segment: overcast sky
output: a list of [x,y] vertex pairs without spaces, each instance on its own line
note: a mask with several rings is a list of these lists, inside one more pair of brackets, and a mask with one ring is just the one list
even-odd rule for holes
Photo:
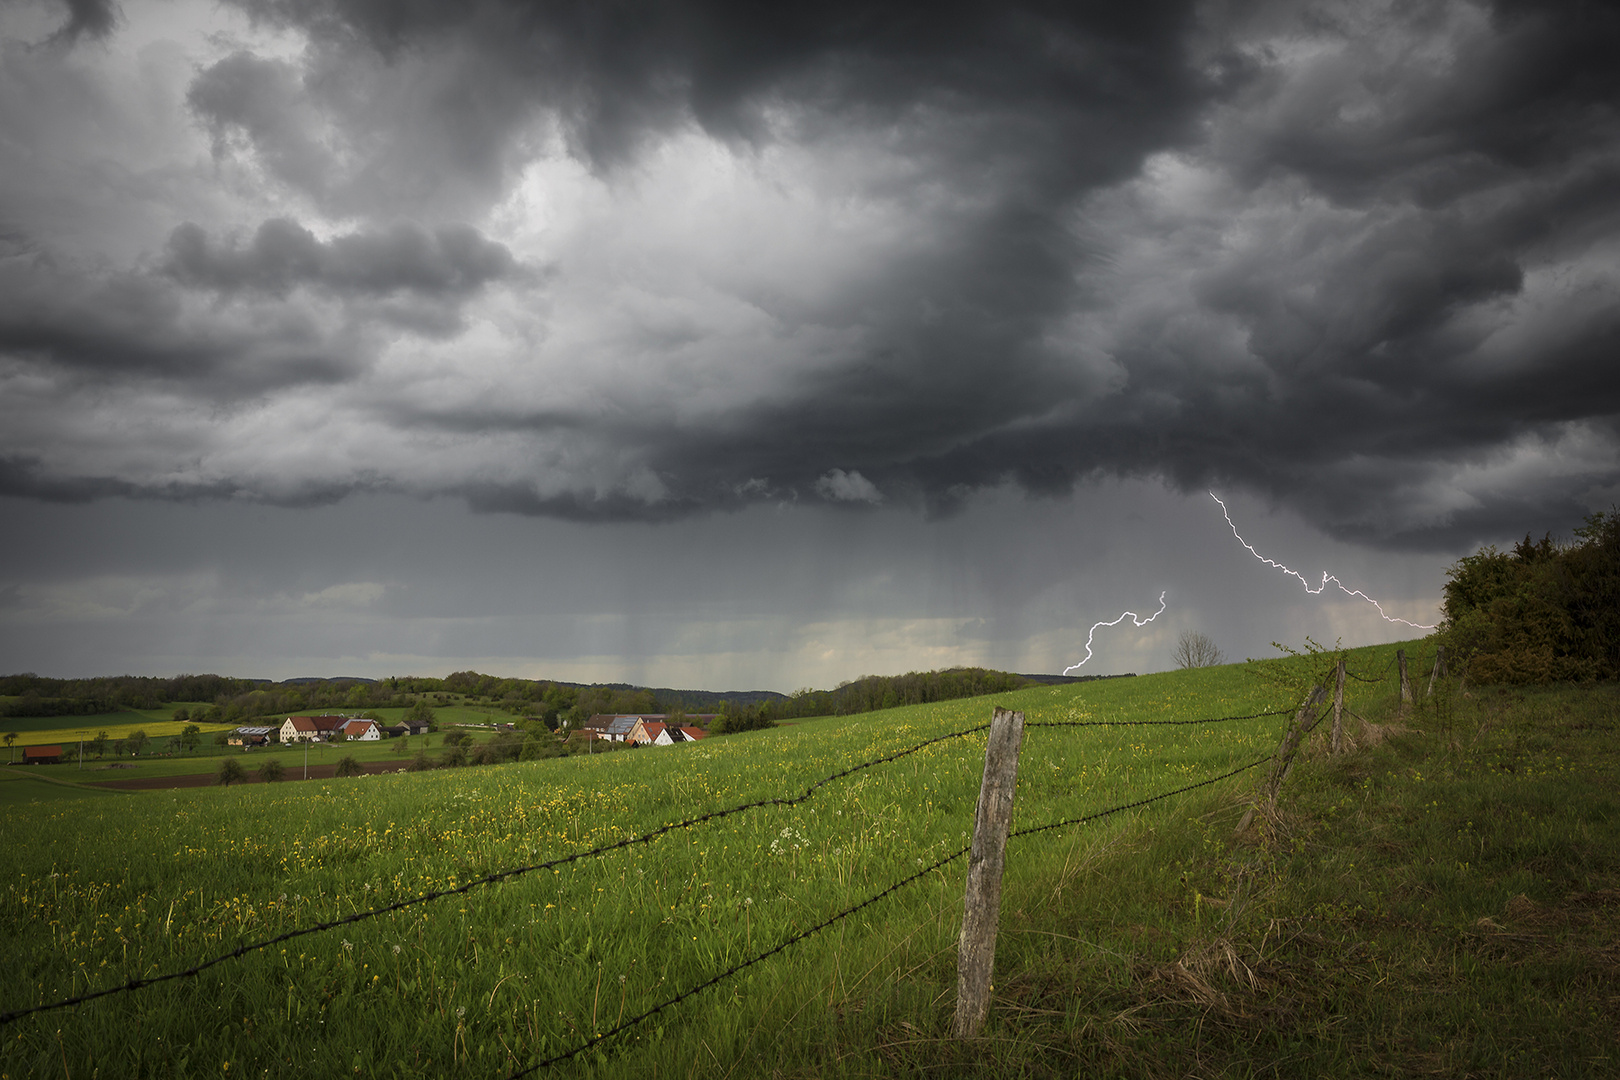
[[1333,586],[1316,596],[1239,545],[1211,489],[1254,549],[1319,583],[1325,570],[1410,622],[1434,623],[1446,564],[1482,543],[1569,529],[1620,500],[1620,14],[1595,3],[818,3],[438,0],[9,0],[0,24],[0,669],[56,675],[206,671],[265,677],[481,670],[534,677],[779,690],[960,663],[1054,672],[1083,659],[1090,626],[1129,610],[1157,621],[1098,629],[1085,672],[1163,669],[1182,630],[1203,630],[1231,657],[1271,655],[1270,641],[1370,643],[1420,634]]

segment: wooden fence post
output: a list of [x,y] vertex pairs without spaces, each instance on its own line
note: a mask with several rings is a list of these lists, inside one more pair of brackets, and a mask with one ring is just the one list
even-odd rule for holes
[[1341,751],[1342,731],[1342,716],[1344,709],[1344,691],[1346,675],[1346,660],[1340,656],[1336,666],[1336,679],[1333,706],[1333,720],[1331,732],[1331,753],[1337,754]]
[[[1273,806],[1281,786],[1292,768],[1294,756],[1300,742],[1314,727],[1319,719],[1314,712],[1328,692],[1319,684],[1299,709],[1279,745],[1275,755],[1272,770],[1264,786],[1264,800]],[[1246,831],[1255,814],[1257,804],[1250,807],[1235,830],[1235,834],[1240,835]]]
[[1413,700],[1405,652],[1402,648],[1396,653],[1399,670],[1401,708],[1403,713]]
[[1433,696],[1435,682],[1438,677],[1444,677],[1446,673],[1445,654],[1445,647],[1439,644],[1436,648],[1436,654],[1434,666],[1431,671],[1431,675],[1428,685],[1426,696]]
[[951,1032],[954,1038],[976,1037],[987,1015],[999,914],[1000,894],[1019,755],[1023,734],[1024,714],[995,707],[987,741],[985,768],[977,807],[967,877],[958,966],[958,999]]

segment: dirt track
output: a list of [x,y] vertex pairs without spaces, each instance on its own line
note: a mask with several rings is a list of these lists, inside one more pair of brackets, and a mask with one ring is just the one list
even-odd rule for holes
[[[132,791],[156,790],[208,786],[217,784],[217,774],[213,772],[171,776],[85,781],[86,785]],[[396,772],[409,764],[409,759],[362,763],[363,771],[368,774],[379,774]],[[307,768],[310,780],[335,779],[337,764],[311,765]],[[304,767],[299,765],[286,768],[283,783],[303,780]],[[241,783],[260,783],[254,770],[248,768]]]

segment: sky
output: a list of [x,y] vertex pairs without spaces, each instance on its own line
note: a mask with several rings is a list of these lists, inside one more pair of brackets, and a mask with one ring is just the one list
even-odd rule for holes
[[504,675],[725,690],[827,687],[859,676],[973,664],[1030,672],[1079,673],[1164,670],[1183,631],[1205,632],[1230,659],[1275,655],[1272,642],[1362,644],[1416,637],[1438,617],[1446,566],[1484,544],[1569,531],[1620,497],[1620,12],[1586,2],[747,3],[730,0],[66,0],[12,0],[0,8],[0,669],[60,676],[205,672],[269,678],[486,671]]

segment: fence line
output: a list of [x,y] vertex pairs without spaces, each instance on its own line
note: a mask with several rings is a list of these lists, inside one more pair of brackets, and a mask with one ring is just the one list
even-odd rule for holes
[[1042,727],[1104,727],[1127,726],[1185,726],[1221,723],[1231,721],[1262,718],[1272,716],[1288,715],[1293,710],[1285,709],[1243,715],[1187,720],[1126,720],[1104,721],[1030,721],[1025,724],[1025,728]]
[[793,806],[808,800],[817,790],[837,780],[878,765],[892,763],[932,745],[986,730],[987,724],[939,736],[888,755],[852,766],[812,783],[798,796],[764,799],[714,811],[590,849],[540,863],[494,872],[449,889],[438,890],[307,927],[295,929],[261,941],[246,944],[182,970],[131,980],[121,985],[91,992],[53,1002],[0,1014],[0,1026],[37,1013],[83,1004],[113,994],[131,992],[171,980],[193,977],[216,965],[283,942],[364,921],[438,899],[463,894],[481,886],[493,884],[538,871],[551,869],[651,841],[671,831],[687,828],[766,806]]
[[[561,1063],[639,1024],[660,1012],[685,1000],[808,938],[955,861],[970,851],[971,845],[966,845],[859,902],[844,909],[817,924],[786,939],[769,949],[705,980],[565,1052],[543,1060],[509,1075],[508,1080],[517,1080],[540,1069]],[[1085,824],[1129,810],[1138,808],[1220,782],[1255,768],[1271,759],[1273,755],[1268,754],[1231,771],[1169,791],[1079,817],[1012,831],[1008,839],[1033,835],[1072,825]]]
[[1363,676],[1347,668],[1346,672],[1350,677],[1362,682],[1375,684],[1384,681],[1388,676],[1390,670],[1396,662],[1396,655],[1392,654],[1382,671],[1376,677],[1369,677]]
[[[217,965],[304,936],[332,930],[539,871],[550,870],[645,843],[676,830],[690,828],[751,810],[774,806],[795,806],[808,800],[823,787],[867,769],[898,761],[933,745],[984,732],[988,723],[941,735],[839,771],[811,783],[799,795],[764,799],[715,810],[590,849],[547,861],[493,872],[454,887],[435,891],[248,943],[180,970],[129,980],[123,984],[0,1014],[0,1026],[40,1013],[88,1003],[112,995],[138,991],[164,982],[193,977]],[[563,1054],[545,1060],[514,1075],[523,1076],[545,1066],[563,1062],[671,1006],[738,973],[831,926],[958,859],[971,849],[965,846],[766,951],[691,988]],[[1015,831],[1013,838],[1086,823],[1143,806],[1231,778],[1271,759],[1271,754],[1229,772],[1162,793],[1083,816]],[[1180,720],[1041,721],[1028,725],[1037,727],[1192,726],[1285,715],[1292,710],[1273,710],[1250,714]]]

